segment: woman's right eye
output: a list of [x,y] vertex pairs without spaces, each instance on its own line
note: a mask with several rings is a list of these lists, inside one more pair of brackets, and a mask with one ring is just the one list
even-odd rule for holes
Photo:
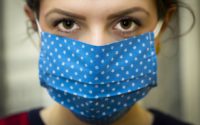
[[65,33],[70,33],[75,32],[80,29],[80,27],[74,20],[70,19],[63,19],[59,21],[57,21],[57,23],[55,25],[58,30]]

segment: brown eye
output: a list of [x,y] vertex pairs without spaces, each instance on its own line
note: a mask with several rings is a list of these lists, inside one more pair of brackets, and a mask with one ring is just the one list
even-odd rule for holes
[[130,18],[126,18],[128,19],[122,19],[119,21],[118,22],[114,27],[114,30],[119,31],[117,32],[127,33],[130,32],[128,33],[133,32],[137,29],[137,27],[140,25],[137,23],[138,22]]
[[123,20],[120,22],[120,26],[124,29],[129,29],[132,25],[132,20],[129,20],[125,19],[127,20]]
[[78,24],[75,24],[77,23],[73,20],[69,19],[65,19],[65,20],[60,21],[58,25],[57,26],[60,31],[69,33],[72,32],[73,32],[79,29],[80,28]]
[[62,24],[65,29],[71,29],[73,27],[75,22],[72,20],[66,20],[65,22],[64,20]]

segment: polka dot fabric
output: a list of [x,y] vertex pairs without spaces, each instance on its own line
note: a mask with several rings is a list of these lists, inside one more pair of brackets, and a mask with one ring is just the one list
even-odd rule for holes
[[59,103],[73,112],[77,115],[88,120],[98,120],[107,119],[113,116],[125,108],[131,107],[136,102],[145,96],[152,87],[156,86],[157,74],[157,67],[155,50],[154,45],[154,33],[150,32],[137,36],[125,39],[101,46],[95,46],[76,40],[51,34],[46,32],[42,32],[41,37],[41,48],[39,64],[39,72],[41,85],[48,89],[50,96]]

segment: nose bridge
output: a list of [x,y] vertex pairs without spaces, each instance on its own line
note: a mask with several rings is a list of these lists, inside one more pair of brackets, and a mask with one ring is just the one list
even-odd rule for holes
[[113,41],[113,39],[111,35],[109,35],[108,31],[105,30],[104,26],[96,24],[97,25],[93,25],[90,29],[91,29],[89,33],[88,32],[87,36],[84,37],[84,41],[85,41],[90,44],[98,46],[102,45],[107,44]]
[[101,28],[97,28],[92,31],[91,32],[91,42],[90,40],[91,44],[98,45],[96,46],[101,45],[102,45],[106,44],[109,38],[108,37],[105,32],[102,28],[100,29]]

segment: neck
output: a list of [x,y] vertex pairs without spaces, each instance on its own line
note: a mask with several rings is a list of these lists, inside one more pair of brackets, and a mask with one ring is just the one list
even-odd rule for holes
[[[58,104],[55,104],[55,105],[48,107],[44,109],[40,112],[41,117],[43,121],[46,125],[53,125],[57,124],[62,125],[88,125],[88,124],[80,120],[75,116],[68,110],[62,106]],[[151,125],[152,121],[153,121],[153,117],[151,113],[144,109],[140,106],[137,104],[135,104],[125,115],[113,123],[112,125],[123,125],[121,124],[131,125],[135,124],[136,125]]]
[[125,115],[120,119],[113,124],[114,125],[123,125],[121,124],[130,125],[151,125],[153,121],[153,115],[148,111],[143,108],[138,104],[135,104],[126,115]]

